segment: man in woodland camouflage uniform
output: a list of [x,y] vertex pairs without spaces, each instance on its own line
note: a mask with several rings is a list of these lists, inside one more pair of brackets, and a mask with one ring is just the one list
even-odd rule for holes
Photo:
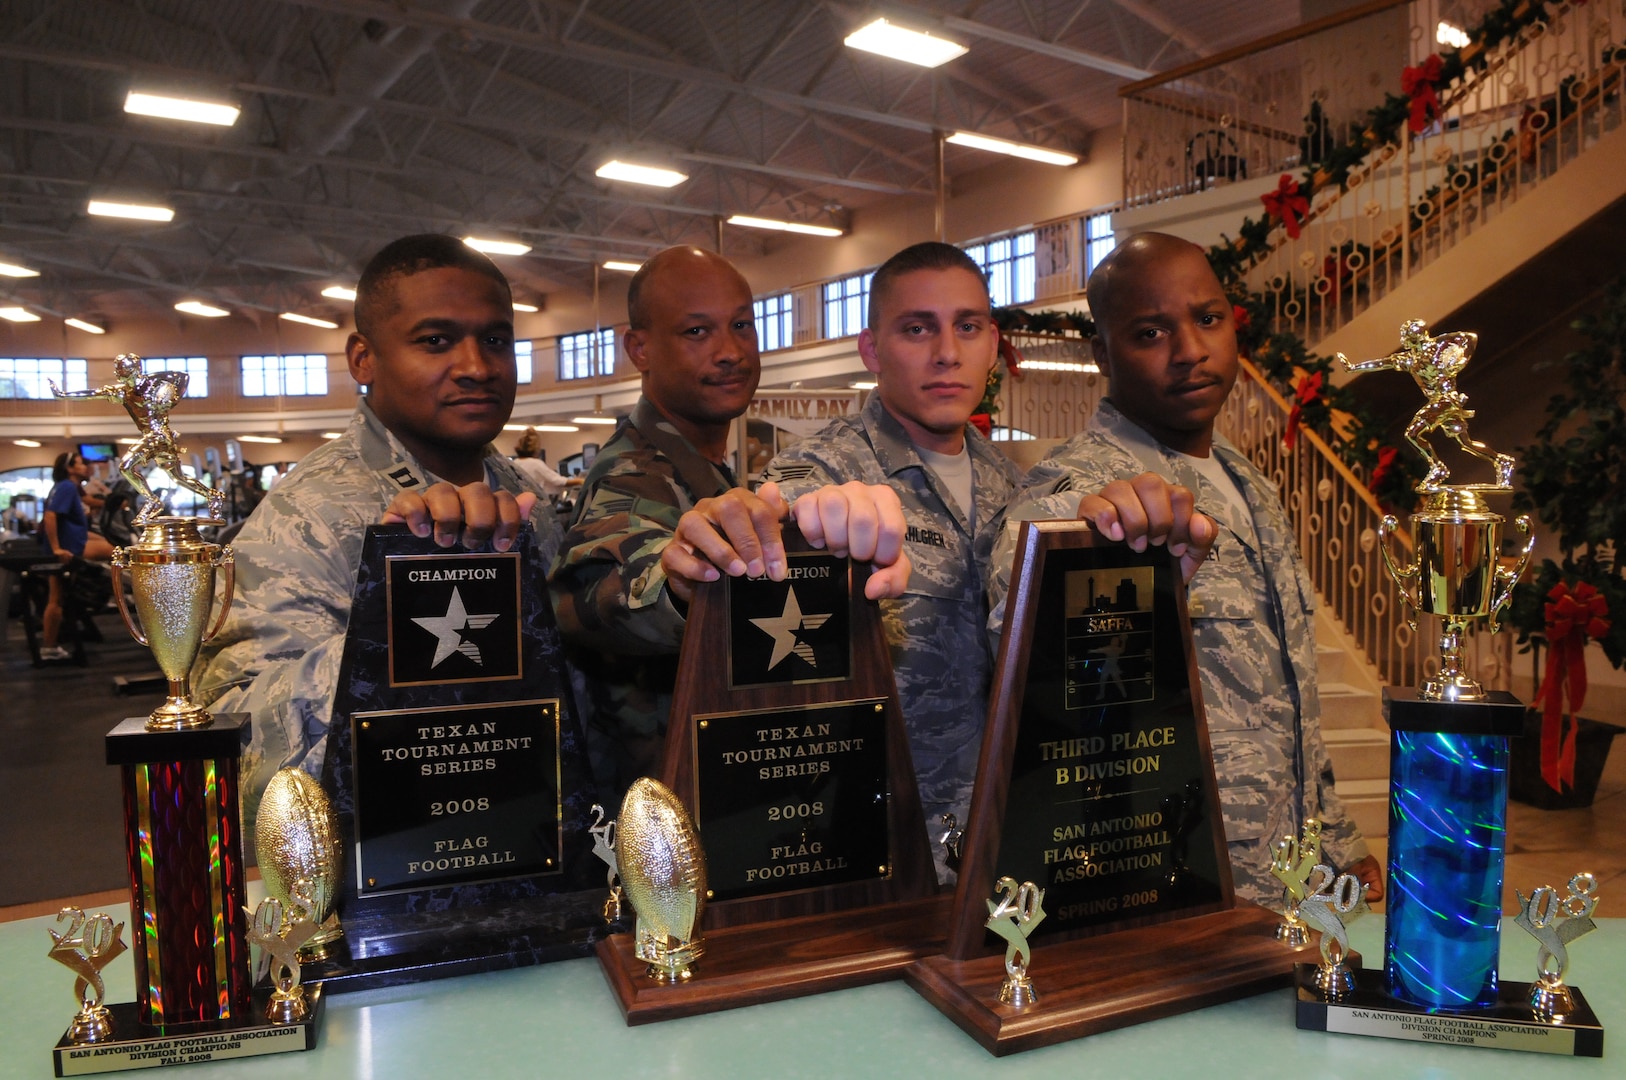
[[[602,450],[585,480],[575,521],[565,537],[549,583],[556,616],[575,663],[587,676],[594,707],[588,733],[596,779],[606,799],[618,796],[636,777],[657,772],[688,603],[698,582],[745,574],[782,580],[787,566],[778,524],[790,511],[771,483],[754,494],[741,487],[726,464],[730,424],[746,410],[758,384],[760,363],[750,289],[736,269],[719,254],[680,246],[661,252],[642,267],[629,286],[627,354],[642,375],[642,397]],[[901,556],[902,514],[890,492],[849,485],[824,489],[799,502],[794,516],[806,539],[884,568],[866,586],[872,600],[901,590],[910,568]]]
[[244,827],[252,836],[254,812],[274,771],[289,764],[320,775],[348,616],[367,525],[401,520],[445,546],[493,539],[499,551],[508,548],[526,518],[536,527],[542,557],[552,559],[559,530],[546,510],[534,513],[536,490],[491,443],[510,414],[516,387],[511,298],[506,279],[491,261],[450,236],[422,235],[394,241],[372,259],[358,283],[355,331],[345,347],[351,374],[368,389],[343,435],[311,453],[262,501],[235,540],[236,596],[226,627],[205,649],[198,694],[216,711],[252,713],[252,743],[243,763]]
[[[967,421],[981,400],[997,358],[998,332],[992,321],[989,293],[979,266],[957,247],[936,242],[915,245],[896,254],[877,271],[871,283],[867,326],[857,342],[864,365],[878,376],[877,389],[858,416],[843,418],[778,454],[764,474],[788,499],[826,483],[855,480],[888,485],[898,494],[907,523],[906,544],[913,570],[905,595],[883,605],[883,616],[926,820],[935,827],[946,813],[965,821],[978,759],[992,664],[986,633],[985,565],[994,534],[991,522],[1016,489],[1020,471]],[[944,852],[937,851],[941,876]]]
[[[1214,537],[1205,562],[1186,565],[1190,614],[1233,874],[1238,896],[1256,902],[1279,903],[1283,887],[1270,873],[1273,840],[1299,833],[1303,817],[1321,818],[1324,856],[1370,885],[1369,899],[1383,895],[1380,869],[1338,798],[1320,726],[1313,619],[1314,592],[1274,485],[1212,427],[1237,377],[1237,348],[1232,307],[1199,247],[1178,238],[1149,232],[1122,243],[1090,276],[1089,297],[1098,332],[1091,345],[1109,380],[1109,395],[1083,431],[1033,468],[1027,490],[1011,507],[992,560],[993,628],[1001,623],[1019,521],[1084,517],[1112,540],[1131,538],[1137,550],[1168,532],[1172,552],[1185,552],[1184,540]],[[1127,521],[1120,499],[1117,515],[1102,515],[1101,493],[1132,483],[1141,488],[1147,516]],[[1158,500],[1143,493],[1159,487]]]

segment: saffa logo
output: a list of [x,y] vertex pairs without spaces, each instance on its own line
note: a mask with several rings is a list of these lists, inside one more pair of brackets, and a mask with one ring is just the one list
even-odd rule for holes
[[478,665],[484,665],[478,645],[462,636],[464,630],[483,630],[499,617],[499,613],[471,615],[467,614],[460,589],[454,586],[447,612],[444,616],[416,617],[411,620],[436,638],[435,652],[430,667],[437,667],[455,652],[464,655]]
[[795,590],[793,586],[787,592],[784,609],[778,617],[754,618],[749,621],[772,638],[773,650],[766,669],[771,671],[793,654],[816,669],[817,663],[812,645],[798,636],[802,630],[817,630],[825,625],[834,613],[803,615]]

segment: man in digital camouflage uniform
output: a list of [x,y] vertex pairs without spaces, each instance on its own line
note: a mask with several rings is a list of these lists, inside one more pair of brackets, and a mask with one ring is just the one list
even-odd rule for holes
[[[731,423],[747,409],[761,374],[750,288],[735,268],[719,255],[689,246],[661,251],[641,268],[629,287],[627,354],[642,376],[642,396],[598,456],[583,485],[576,518],[563,541],[549,584],[556,614],[574,663],[586,674],[593,707],[587,736],[602,797],[617,800],[634,778],[657,773],[687,608],[696,584],[726,573],[783,577],[787,566],[778,523],[791,512],[771,483],[755,494],[741,487],[727,464]],[[901,557],[903,522],[895,497],[852,485],[822,490],[799,502],[794,517],[808,541],[885,568],[871,577],[867,590],[872,598],[895,594],[909,575],[908,559]]]
[[205,647],[198,692],[215,712],[249,712],[253,718],[252,744],[243,761],[244,824],[249,836],[261,794],[276,769],[292,764],[320,775],[349,611],[367,525],[402,520],[444,546],[494,539],[499,550],[510,547],[523,519],[535,525],[543,558],[552,559],[560,531],[548,512],[532,513],[537,501],[534,488],[491,443],[510,414],[516,387],[511,298],[507,282],[493,262],[452,237],[422,234],[393,242],[372,259],[358,283],[355,331],[346,348],[351,375],[368,389],[341,437],[311,452],[258,506],[232,544],[236,563],[236,596],[224,631]]
[[[822,484],[850,481],[890,485],[900,500],[907,524],[905,545],[914,571],[903,597],[883,604],[883,617],[926,819],[935,828],[947,813],[965,822],[978,760],[993,662],[986,636],[985,570],[996,514],[1016,490],[1020,474],[1012,462],[968,422],[984,394],[999,349],[987,285],[977,264],[956,247],[936,242],[915,245],[896,254],[877,271],[871,283],[867,326],[857,342],[865,366],[877,375],[877,388],[858,415],[840,419],[777,455],[763,476],[791,499]],[[942,877],[945,852],[935,848]]]
[[[1270,873],[1273,841],[1298,833],[1304,816],[1321,818],[1324,856],[1369,884],[1368,898],[1382,898],[1381,872],[1338,797],[1320,726],[1313,619],[1314,591],[1274,485],[1212,427],[1238,373],[1233,308],[1199,247],[1175,237],[1150,233],[1132,237],[1104,259],[1089,280],[1089,299],[1097,330],[1092,349],[1109,382],[1109,395],[1084,430],[1033,468],[1025,493],[1010,506],[992,561],[993,629],[1001,623],[1019,525],[1024,520],[1081,517],[1095,521],[1112,540],[1131,535],[1138,551],[1174,521],[1194,533],[1192,501],[1218,528],[1205,562],[1184,567],[1210,737],[1237,895],[1256,902],[1279,904],[1283,887]],[[1093,493],[1133,482],[1150,508],[1155,487],[1163,508],[1152,523],[1097,517],[1103,503]]]

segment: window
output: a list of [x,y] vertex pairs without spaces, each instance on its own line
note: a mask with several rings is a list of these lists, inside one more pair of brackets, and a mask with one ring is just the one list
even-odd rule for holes
[[1086,262],[1086,280],[1101,260],[1115,248],[1115,237],[1112,226],[1110,213],[1101,213],[1085,218]]
[[561,381],[613,374],[615,357],[615,339],[613,327],[596,331],[586,331],[558,338],[558,376]]
[[245,397],[294,396],[325,396],[328,392],[327,356],[321,354],[282,356],[245,356],[241,357],[242,393]]
[[202,398],[208,396],[208,363],[205,357],[173,357],[171,358],[144,358],[142,362],[144,373],[149,374],[168,371],[183,372],[188,376],[188,383],[185,397],[191,398]]
[[82,391],[87,389],[87,361],[80,359],[0,358],[0,398],[22,398],[47,399],[53,397],[49,383],[53,381],[65,391]]
[[874,275],[873,270],[824,285],[825,320],[825,337],[831,339],[856,335],[863,329],[866,323],[870,284]]
[[787,348],[793,344],[792,294],[784,293],[754,301],[753,307],[760,351],[766,352]]
[[994,307],[1005,307],[1033,301],[1036,294],[1036,231],[1029,231],[965,248],[966,252],[984,271],[987,278],[991,301]]
[[521,384],[530,384],[533,380],[533,342],[529,340],[516,340],[514,344],[517,376],[517,382]]

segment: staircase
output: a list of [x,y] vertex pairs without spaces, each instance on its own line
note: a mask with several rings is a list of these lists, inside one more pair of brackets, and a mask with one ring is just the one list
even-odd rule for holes
[[1337,791],[1354,823],[1367,838],[1376,839],[1387,834],[1388,805],[1389,733],[1381,712],[1381,685],[1368,660],[1334,618],[1321,609],[1316,615],[1317,660],[1322,732],[1333,766]]

